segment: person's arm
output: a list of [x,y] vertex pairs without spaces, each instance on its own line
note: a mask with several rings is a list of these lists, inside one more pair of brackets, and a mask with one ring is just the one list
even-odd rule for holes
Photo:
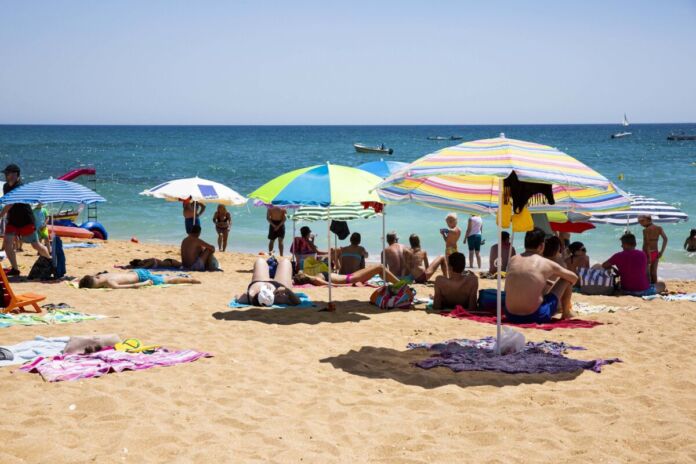
[[469,219],[467,224],[467,228],[465,233],[465,237],[463,243],[467,244],[467,239],[470,233],[472,224],[472,220],[470,219]]
[[199,238],[199,243],[198,243],[201,248],[210,250],[212,254],[214,251],[215,253],[215,247],[212,245],[200,239]]
[[153,284],[152,280],[148,280],[132,284],[123,284],[117,283],[111,280],[107,280],[106,284],[109,288],[116,289],[131,289],[154,285]]
[[198,208],[198,212],[197,217],[198,217],[202,216],[206,208],[205,204],[199,202],[198,204],[197,202]]
[[7,204],[9,205],[5,205],[0,212],[0,219],[4,217],[10,209],[12,206],[12,204]]
[[576,283],[579,277],[573,272],[567,269],[552,261],[556,277],[563,279],[567,281],[572,285]]
[[362,255],[364,258],[368,258],[369,256],[369,254],[367,250],[363,247],[361,247],[362,249]]
[[267,212],[266,219],[269,224],[272,224],[271,213],[270,215],[271,211],[270,209],[267,209]]
[[689,242],[689,238],[687,238],[684,243],[683,248],[684,249],[686,250],[687,248],[687,246]]
[[432,307],[435,310],[439,310],[443,309],[442,306],[442,297],[440,287],[437,281],[439,278],[439,276],[436,280],[434,290],[433,304]]
[[467,310],[472,311],[476,310],[478,306],[478,288],[479,284],[478,279],[475,275],[471,274],[472,277],[470,287]]
[[665,233],[663,228],[660,228],[660,235],[662,238],[662,245],[661,250],[659,253],[658,257],[661,258],[666,250],[668,239],[666,233]]
[[610,269],[614,266],[612,265],[611,258],[603,263],[602,264],[602,268],[609,270]]
[[495,261],[497,258],[497,250],[496,245],[490,247],[489,258],[489,272],[495,272],[497,269],[497,265],[496,267]]
[[424,252],[424,268],[427,269],[428,269],[430,264],[429,261],[428,257],[427,252]]
[[648,256],[648,261],[649,259],[648,247],[647,245],[648,239],[647,228],[644,228],[643,231],[643,238],[642,249]]

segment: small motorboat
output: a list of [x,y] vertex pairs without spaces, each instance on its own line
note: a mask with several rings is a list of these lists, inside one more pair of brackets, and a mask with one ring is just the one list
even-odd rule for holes
[[383,144],[374,147],[358,143],[353,144],[356,152],[362,153],[370,153],[389,154],[389,155],[393,154],[393,149],[385,147],[385,145]]
[[429,136],[428,135],[427,140],[435,140],[439,141],[452,140],[460,140],[464,137],[460,136],[456,136],[452,135],[454,136]]
[[667,138],[667,140],[674,141],[683,141],[690,140],[688,141],[696,140],[696,135],[680,134],[670,134]]
[[632,135],[632,133],[630,132],[620,132],[618,133],[613,134],[609,137],[612,139],[614,139],[623,138]]

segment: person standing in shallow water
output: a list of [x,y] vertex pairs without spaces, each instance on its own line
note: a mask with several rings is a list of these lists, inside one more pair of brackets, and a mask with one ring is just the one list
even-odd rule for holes
[[182,212],[185,222],[185,229],[187,234],[190,234],[194,225],[198,225],[200,228],[200,217],[204,212],[206,208],[204,204],[197,202],[192,201],[190,196],[189,198],[182,201]]
[[279,255],[283,257],[284,248],[283,239],[284,241],[285,233],[286,211],[282,208],[275,206],[273,206],[268,209],[266,218],[269,224],[268,235],[269,244],[268,247],[269,254],[273,254],[275,240],[278,240]]
[[228,238],[229,233],[231,229],[231,216],[224,205],[218,205],[217,209],[212,219],[218,235],[218,247],[220,251],[226,251]]
[[476,259],[477,267],[481,269],[481,261],[480,250],[482,239],[483,222],[480,216],[473,214],[469,218],[465,235],[464,243],[468,244],[469,254],[469,264],[473,269],[473,264],[474,256]]
[[[643,234],[643,250],[648,258],[648,264],[650,276],[650,283],[655,284],[658,280],[658,264],[664,253],[667,247],[668,239],[662,227],[658,226],[653,223],[650,215],[641,215],[638,219],[639,224],[644,227]],[[662,246],[658,252],[659,238],[662,238]]]

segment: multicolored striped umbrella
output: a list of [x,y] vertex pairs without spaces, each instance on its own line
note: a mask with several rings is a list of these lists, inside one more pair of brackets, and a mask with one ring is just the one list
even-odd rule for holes
[[297,205],[334,206],[353,204],[361,202],[380,202],[379,196],[373,190],[382,179],[368,172],[356,168],[326,163],[322,165],[317,165],[295,170],[277,177],[263,185],[250,194],[249,198],[258,199],[264,203],[283,206]]
[[579,161],[566,154],[548,146],[501,137],[474,141],[443,149],[420,158],[379,185],[378,190],[380,197],[390,202],[412,201],[427,206],[479,214],[491,214],[498,210],[499,179],[505,179],[514,171],[521,181],[544,183],[553,185],[555,205],[537,205],[530,207],[530,212],[561,211],[586,212],[611,211],[628,207],[629,201],[624,193],[603,176]]
[[653,222],[660,223],[676,223],[688,221],[688,215],[674,206],[656,199],[639,195],[628,194],[630,201],[630,208],[626,210],[606,213],[593,213],[590,219],[591,222],[601,224],[626,225],[633,225],[638,223],[639,216],[644,215],[650,215]]

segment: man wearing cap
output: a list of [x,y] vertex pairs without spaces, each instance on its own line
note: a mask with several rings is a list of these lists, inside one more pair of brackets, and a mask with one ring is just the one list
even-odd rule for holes
[[[50,259],[50,254],[47,248],[38,241],[33,212],[29,204],[19,203],[6,205],[0,212],[0,218],[7,216],[7,221],[5,229],[4,249],[10,261],[12,268],[7,274],[9,276],[17,276],[21,273],[18,268],[14,246],[15,237],[19,236],[24,243],[29,243],[42,256]],[[6,182],[3,186],[3,195],[7,194],[16,188],[22,185],[20,178],[20,168],[15,164],[10,164],[2,171],[5,175]]]

